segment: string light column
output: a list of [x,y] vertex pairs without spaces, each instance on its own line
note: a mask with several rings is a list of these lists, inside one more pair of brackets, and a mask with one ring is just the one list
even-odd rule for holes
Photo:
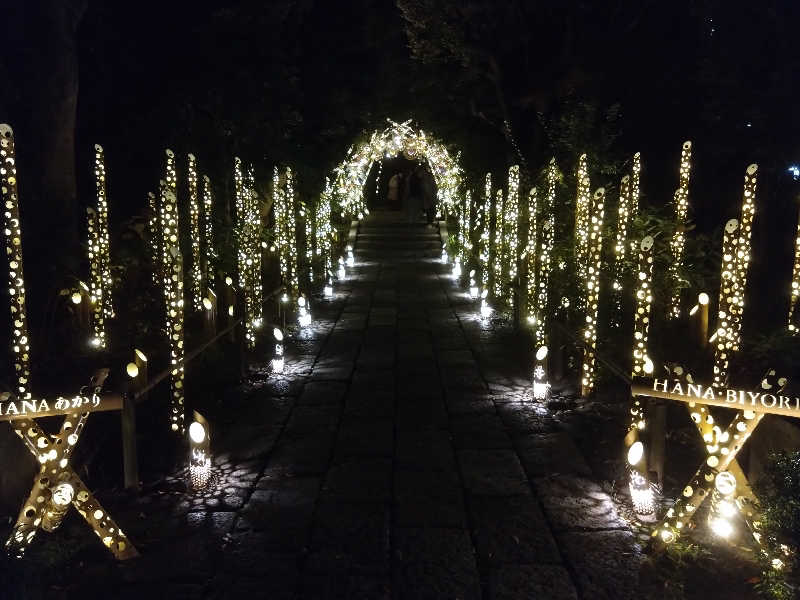
[[88,217],[88,256],[90,267],[90,295],[93,307],[94,316],[93,320],[94,336],[91,341],[92,347],[101,348],[107,347],[106,320],[114,317],[112,294],[112,281],[110,269],[110,247],[106,173],[103,147],[95,145],[95,154],[94,171],[96,187],[97,203],[96,209],[89,207],[87,211]]
[[596,373],[596,359],[597,325],[599,309],[600,289],[600,275],[602,255],[602,230],[604,215],[605,188],[598,188],[594,194],[590,219],[589,240],[589,261],[587,267],[586,294],[586,327],[584,331],[584,356],[582,372],[582,393],[584,397],[590,394],[594,388]]
[[190,303],[194,311],[199,312],[203,310],[203,303],[202,303],[204,284],[201,262],[201,242],[200,225],[201,211],[198,196],[198,186],[196,160],[193,154],[187,154],[188,161],[187,172],[190,237],[191,259],[190,280],[188,288]]
[[528,212],[529,216],[528,225],[528,243],[526,251],[527,265],[527,303],[528,321],[534,323],[536,318],[537,294],[537,272],[536,268],[537,264],[538,244],[537,219],[537,188],[533,187],[529,192],[528,199]]
[[[514,282],[517,276],[519,255],[519,165],[515,165],[509,168],[508,181],[508,195],[504,209],[505,230],[504,241],[506,252],[505,270],[508,282]],[[514,289],[510,287],[507,300],[509,306],[514,306]]]
[[671,318],[678,318],[680,314],[680,289],[679,273],[682,266],[685,241],[685,231],[688,208],[688,190],[691,167],[691,158],[692,144],[690,140],[683,143],[680,162],[679,186],[674,195],[675,221],[676,229],[671,242],[672,260],[670,271],[673,283],[673,290],[669,308],[669,314]]

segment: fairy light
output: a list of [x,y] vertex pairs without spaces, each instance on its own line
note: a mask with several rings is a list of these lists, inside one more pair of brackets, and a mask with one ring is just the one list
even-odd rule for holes
[[724,229],[717,328],[714,344],[715,353],[714,358],[714,373],[713,384],[715,388],[722,389],[727,384],[730,355],[732,350],[733,328],[734,322],[732,318],[733,307],[736,301],[737,290],[736,271],[736,248],[738,240],[739,221],[731,218],[726,224]]
[[273,186],[272,190],[273,198],[274,224],[276,245],[278,253],[279,267],[281,275],[281,279],[284,284],[289,284],[289,258],[287,225],[286,206],[286,188],[282,184],[277,165],[273,169]]
[[471,190],[466,190],[462,209],[459,213],[459,231],[458,235],[460,252],[460,261],[465,264],[468,262],[472,252],[471,225],[471,205],[472,203]]
[[600,285],[600,274],[602,255],[602,231],[604,215],[605,188],[598,188],[594,195],[591,210],[589,236],[589,248],[586,287],[586,327],[584,331],[584,356],[582,374],[582,395],[586,396],[591,393],[594,388],[596,373],[596,359],[597,325],[599,307]]
[[162,277],[166,310],[166,330],[168,335],[170,348],[170,364],[174,366],[171,379],[171,398],[170,421],[172,431],[183,433],[184,427],[184,368],[178,364],[182,362],[184,353],[183,320],[184,311],[183,288],[183,265],[178,236],[178,213],[176,187],[175,155],[169,148],[165,153],[165,178],[160,185],[160,220],[162,227]]
[[496,190],[496,198],[493,207],[493,220],[495,224],[494,249],[494,253],[492,263],[493,267],[494,299],[499,302],[502,298],[504,279],[504,268],[506,245],[506,238],[504,234],[504,221],[505,205],[503,191],[501,187]]
[[203,279],[205,283],[204,297],[211,287],[214,276],[216,260],[216,254],[213,243],[213,196],[210,179],[204,174],[202,178],[203,224],[202,246],[204,250],[204,274]]
[[105,320],[113,317],[113,306],[111,293],[112,283],[110,272],[110,247],[108,227],[108,209],[104,152],[100,145],[94,145],[95,153],[94,170],[97,200],[97,208],[87,207],[88,227],[88,256],[90,267],[90,300],[94,314],[93,319],[94,336],[89,343],[96,348],[105,348],[107,344]]
[[481,274],[481,290],[484,291],[488,290],[489,284],[489,266],[491,245],[490,244],[490,210],[492,194],[492,189],[491,174],[487,173],[485,177],[484,200],[482,204],[479,208],[479,215],[481,223],[481,234],[479,242],[479,258]]
[[[515,165],[509,168],[508,179],[508,197],[504,208],[505,228],[504,242],[506,250],[506,270],[508,281],[513,282],[517,276],[517,268],[519,257],[519,165]],[[513,306],[514,294],[510,287],[507,299],[509,306]]]
[[148,227],[149,243],[151,262],[153,270],[152,276],[154,285],[160,288],[162,279],[160,266],[163,260],[163,246],[162,229],[160,219],[161,212],[159,202],[160,197],[150,191],[148,194],[148,202],[149,214]]
[[190,301],[193,310],[199,312],[203,310],[202,304],[204,285],[201,261],[200,207],[199,203],[196,159],[193,154],[188,154],[188,163],[187,172],[190,237],[191,265],[188,289]]
[[16,162],[14,137],[12,128],[6,124],[0,124],[0,192],[2,196],[4,211],[4,232],[6,239],[6,252],[8,259],[8,265],[11,323],[11,347],[14,358],[14,367],[17,385],[16,394],[20,399],[30,399],[29,383],[30,377],[30,352],[26,305],[26,294],[23,271],[22,240],[18,196]]
[[631,217],[635,217],[638,213],[639,209],[640,189],[641,161],[641,156],[640,152],[636,152],[633,157],[632,171],[631,175],[630,184],[631,188],[630,193],[630,205],[629,210]]
[[410,120],[399,124],[388,119],[389,126],[382,131],[375,131],[367,142],[348,149],[345,160],[334,170],[333,194],[339,200],[342,216],[361,219],[368,213],[364,196],[364,188],[374,162],[395,157],[402,152],[408,159],[424,161],[432,173],[437,185],[437,194],[440,209],[444,211],[453,211],[458,203],[459,191],[463,174],[459,162],[460,155],[451,155],[443,143],[428,135],[422,130],[418,131],[411,127]]
[[[652,236],[645,236],[639,245],[638,268],[635,297],[633,366],[632,371],[634,378],[653,374],[653,364],[648,355],[647,350],[652,299],[653,241]],[[625,441],[628,449],[629,481],[629,488],[636,514],[651,514],[655,508],[654,493],[648,476],[645,451],[643,443],[640,439],[640,433],[646,429],[646,421],[643,402],[638,395],[632,398],[631,417]]]
[[587,155],[583,154],[579,156],[576,174],[576,183],[575,236],[577,269],[580,279],[584,284],[587,279],[587,266],[590,252],[589,241],[591,202],[590,180],[588,174]]
[[290,272],[289,284],[293,295],[297,295],[299,291],[298,257],[296,228],[295,205],[295,188],[293,172],[291,168],[287,166],[285,172],[285,182],[286,188],[284,214],[286,219],[286,227],[285,231],[286,239],[286,249],[288,253],[288,265]]
[[314,237],[314,219],[311,210],[304,202],[301,202],[301,210],[300,215],[304,218],[305,232],[305,256],[308,280],[310,282],[314,281],[313,267],[314,247],[313,249]]
[[239,286],[244,296],[245,320],[245,337],[249,348],[255,348],[256,332],[263,320],[261,269],[261,218],[252,167],[245,171],[240,159],[234,158],[234,174],[237,221],[236,225],[237,245],[237,261]]
[[692,144],[690,140],[683,143],[680,162],[679,186],[674,195],[675,219],[675,225],[676,229],[671,242],[672,260],[670,270],[673,283],[673,289],[670,303],[669,314],[671,318],[678,318],[680,314],[680,289],[679,274],[682,267],[685,242],[685,231],[688,208],[688,190],[691,168],[691,158]]
[[538,289],[535,322],[535,343],[539,346],[548,346],[546,327],[546,314],[548,303],[549,280],[552,266],[552,254],[554,243],[554,233],[555,221],[554,212],[556,189],[557,169],[554,157],[549,164],[547,174],[547,190],[542,209],[542,226],[539,244],[539,267],[536,281]]
[[527,259],[527,271],[528,275],[527,282],[527,300],[528,304],[527,309],[529,322],[535,322],[537,290],[536,281],[536,269],[537,247],[538,240],[537,233],[537,209],[538,195],[537,188],[533,187],[529,192],[528,201],[528,212],[529,216],[528,227],[528,244],[525,252]]
[[738,351],[739,347],[744,307],[744,295],[747,283],[748,271],[750,259],[752,230],[755,213],[755,205],[757,174],[758,168],[756,164],[751,164],[746,168],[739,232],[737,243],[735,264],[736,272],[736,292],[734,300],[731,305],[731,335],[730,339],[732,351]]

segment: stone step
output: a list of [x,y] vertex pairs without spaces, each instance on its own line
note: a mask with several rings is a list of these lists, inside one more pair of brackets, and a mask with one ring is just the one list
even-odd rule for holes
[[358,240],[356,244],[356,249],[384,249],[391,250],[395,249],[399,250],[404,249],[422,249],[426,250],[435,249],[440,249],[442,244],[437,240],[433,240],[421,242],[409,241],[394,241],[390,242],[382,241],[364,241]]

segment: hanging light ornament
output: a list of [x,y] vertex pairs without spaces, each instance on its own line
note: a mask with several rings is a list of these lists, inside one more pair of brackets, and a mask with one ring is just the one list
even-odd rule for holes
[[197,313],[203,310],[202,304],[204,285],[201,261],[201,246],[200,220],[201,214],[198,196],[198,188],[196,160],[193,154],[188,154],[188,166],[187,173],[189,202],[191,260],[191,265],[189,290],[190,304]]
[[679,274],[682,267],[685,242],[685,232],[688,209],[688,190],[691,168],[691,157],[692,145],[691,141],[685,141],[683,145],[681,154],[679,186],[674,195],[675,217],[675,225],[676,229],[671,242],[671,248],[673,261],[670,266],[670,270],[673,284],[673,289],[670,303],[669,314],[671,318],[678,318],[680,314],[680,285]]
[[604,215],[605,188],[598,188],[594,195],[591,210],[589,238],[589,262],[587,266],[586,295],[586,327],[584,331],[584,356],[582,374],[582,395],[587,396],[593,391],[596,377],[596,359],[597,325],[599,308],[600,288],[600,275],[602,255],[602,231]]
[[165,179],[160,182],[160,222],[162,226],[162,272],[166,314],[166,326],[170,347],[170,364],[174,367],[171,376],[171,399],[170,420],[172,432],[184,433],[184,369],[181,364],[184,356],[183,321],[184,310],[183,289],[183,265],[178,236],[178,215],[176,187],[175,155],[169,148],[165,152]]
[[103,147],[94,145],[95,155],[94,170],[97,199],[97,208],[87,207],[88,223],[88,255],[90,267],[90,298],[94,314],[93,323],[94,335],[90,342],[93,347],[105,348],[107,344],[106,320],[114,317],[112,294],[113,283],[110,270],[110,248],[106,173]]

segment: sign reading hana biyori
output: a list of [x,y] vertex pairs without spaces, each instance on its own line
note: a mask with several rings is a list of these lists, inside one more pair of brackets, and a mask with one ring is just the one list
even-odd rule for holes
[[2,393],[0,397],[0,421],[6,421],[23,418],[31,418],[64,415],[77,412],[82,413],[105,411],[122,410],[122,396],[118,394],[104,395],[93,394],[89,395],[79,395],[72,398],[61,397],[54,399],[21,399],[14,397],[7,393]]
[[690,383],[677,379],[636,377],[632,385],[632,394],[637,395],[655,397],[691,403],[711,405],[763,413],[777,414],[794,417],[800,417],[800,397],[771,393],[766,390],[753,391],[730,388],[718,389],[698,383]]

